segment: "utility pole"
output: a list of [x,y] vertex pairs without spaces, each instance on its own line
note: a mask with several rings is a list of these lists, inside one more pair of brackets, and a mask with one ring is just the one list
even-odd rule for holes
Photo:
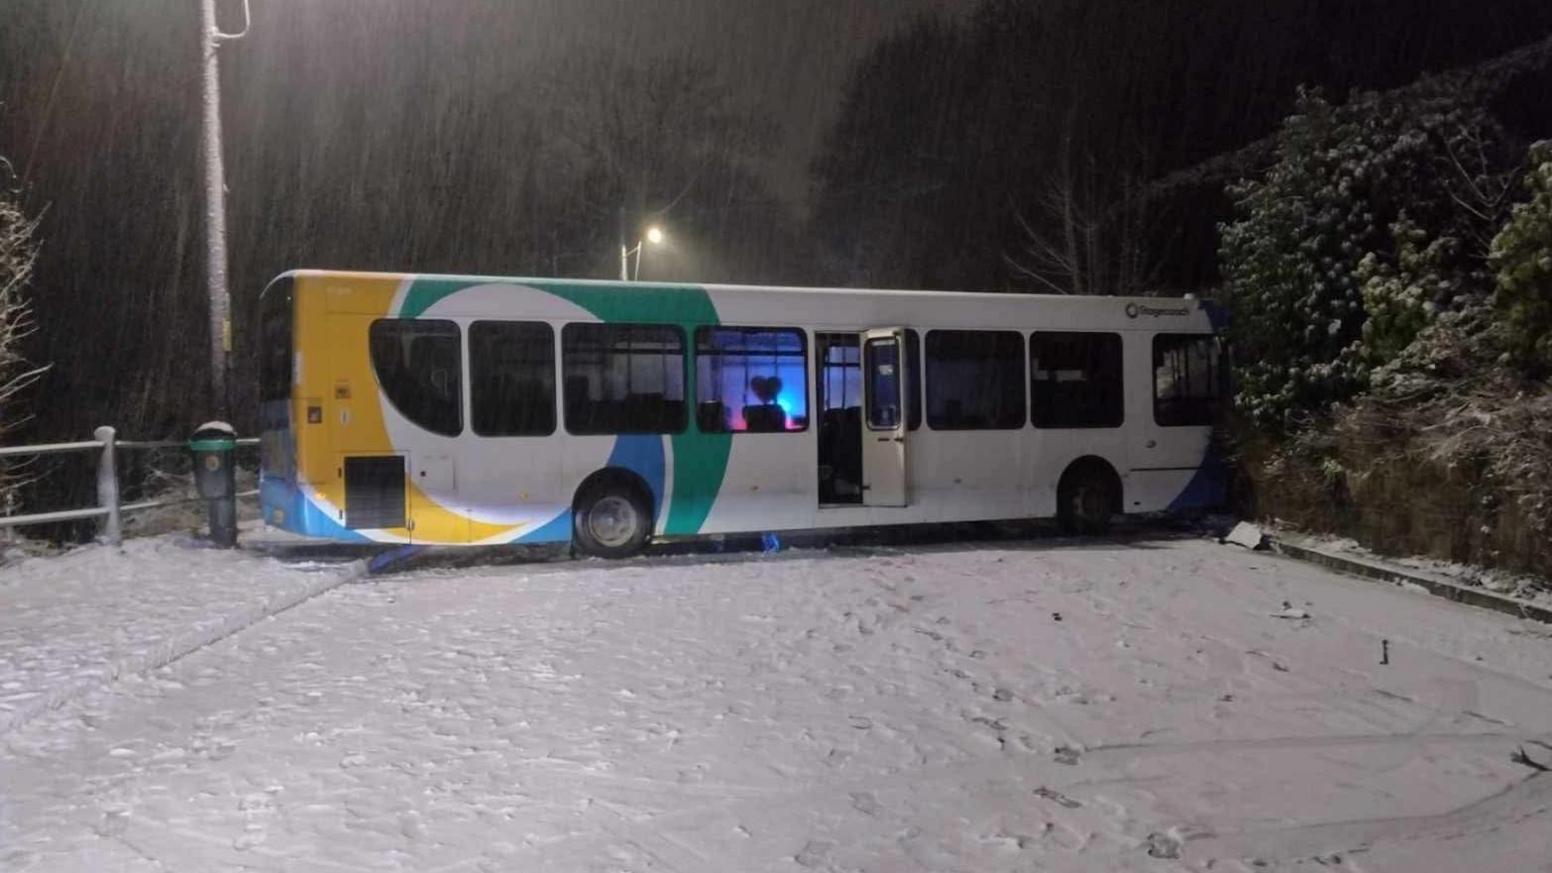
[[620,206],[618,214],[619,248],[620,252],[620,282],[630,281],[629,268],[629,253],[626,236],[626,213],[625,206]]
[[216,0],[201,0],[201,34],[203,65],[203,150],[205,162],[207,265],[206,277],[209,306],[212,399],[216,417],[226,419],[229,413],[228,377],[232,347],[231,310],[227,276],[225,189],[220,104],[218,49],[221,42],[243,38],[251,22],[248,0],[244,0],[245,23],[242,31],[232,34],[220,31],[216,14]]
[[[643,250],[648,243],[654,246],[663,245],[667,237],[661,227],[655,224],[647,227],[644,238],[638,238],[634,246],[628,244],[626,216],[626,209],[622,206],[619,213],[620,281],[626,282],[638,280]],[[630,258],[634,255],[636,259],[634,277],[632,274]]]

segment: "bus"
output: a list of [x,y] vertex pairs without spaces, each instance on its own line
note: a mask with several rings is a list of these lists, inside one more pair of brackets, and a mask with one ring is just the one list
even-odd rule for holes
[[1227,395],[1220,307],[1195,299],[703,285],[300,270],[277,277],[261,295],[261,503],[266,524],[304,536],[349,542],[440,545],[567,543],[589,556],[632,556],[653,538],[1053,517],[1071,532],[1100,532],[1118,515],[1212,507],[1224,499],[1226,473],[1213,428]]

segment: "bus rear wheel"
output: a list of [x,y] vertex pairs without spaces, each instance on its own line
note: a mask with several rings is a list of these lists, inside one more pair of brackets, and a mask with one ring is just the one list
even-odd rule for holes
[[617,483],[602,483],[585,492],[577,502],[573,517],[574,539],[581,551],[589,556],[612,559],[626,558],[638,554],[646,544],[652,524],[650,508],[636,490]]
[[1096,468],[1078,468],[1064,476],[1058,490],[1058,522],[1065,533],[1083,535],[1099,535],[1108,531],[1118,499],[1112,478]]

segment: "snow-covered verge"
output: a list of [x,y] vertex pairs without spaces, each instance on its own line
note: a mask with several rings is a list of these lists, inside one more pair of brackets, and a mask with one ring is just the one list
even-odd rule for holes
[[1352,538],[1308,533],[1272,524],[1267,530],[1274,536],[1293,538],[1300,542],[1332,553],[1350,555],[1365,560],[1387,564],[1469,587],[1480,588],[1493,593],[1552,607],[1552,583],[1536,576],[1500,569],[1453,562],[1422,556],[1400,556],[1384,555],[1366,547]]
[[26,557],[0,568],[0,732],[10,730],[45,711],[117,677],[155,667],[337,583],[343,567],[286,565],[272,559],[203,548],[191,538],[166,536],[127,541],[122,549],[91,545],[61,554]]
[[1281,519],[1301,529],[1349,538],[1386,555],[1421,555],[1444,562],[1497,568],[1552,579],[1552,426],[1552,384],[1520,375],[1501,361],[1505,324],[1490,306],[1472,306],[1468,311],[1442,316],[1392,362],[1374,373],[1369,392],[1316,418],[1317,423],[1281,438],[1244,432],[1235,438],[1240,464],[1256,515],[1264,519]]
[[1125,870],[1543,870],[1552,840],[1552,778],[1529,765],[1552,759],[1552,629],[1397,588],[1342,577],[1276,556],[1193,540],[1084,545],[1058,542],[683,559],[425,571],[337,589],[150,674],[98,690],[9,734],[0,750],[0,866],[10,870],[900,871]]

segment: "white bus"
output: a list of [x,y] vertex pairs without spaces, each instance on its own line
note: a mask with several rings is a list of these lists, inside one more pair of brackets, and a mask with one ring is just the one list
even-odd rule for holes
[[1055,517],[1072,531],[1102,531],[1114,515],[1208,507],[1224,499],[1224,467],[1213,447],[1213,425],[1227,393],[1218,308],[1200,300],[705,285],[298,271],[274,279],[262,296],[262,505],[267,523],[302,535],[348,541],[429,544],[572,543],[591,556],[622,557],[638,552],[650,538],[799,529]]

